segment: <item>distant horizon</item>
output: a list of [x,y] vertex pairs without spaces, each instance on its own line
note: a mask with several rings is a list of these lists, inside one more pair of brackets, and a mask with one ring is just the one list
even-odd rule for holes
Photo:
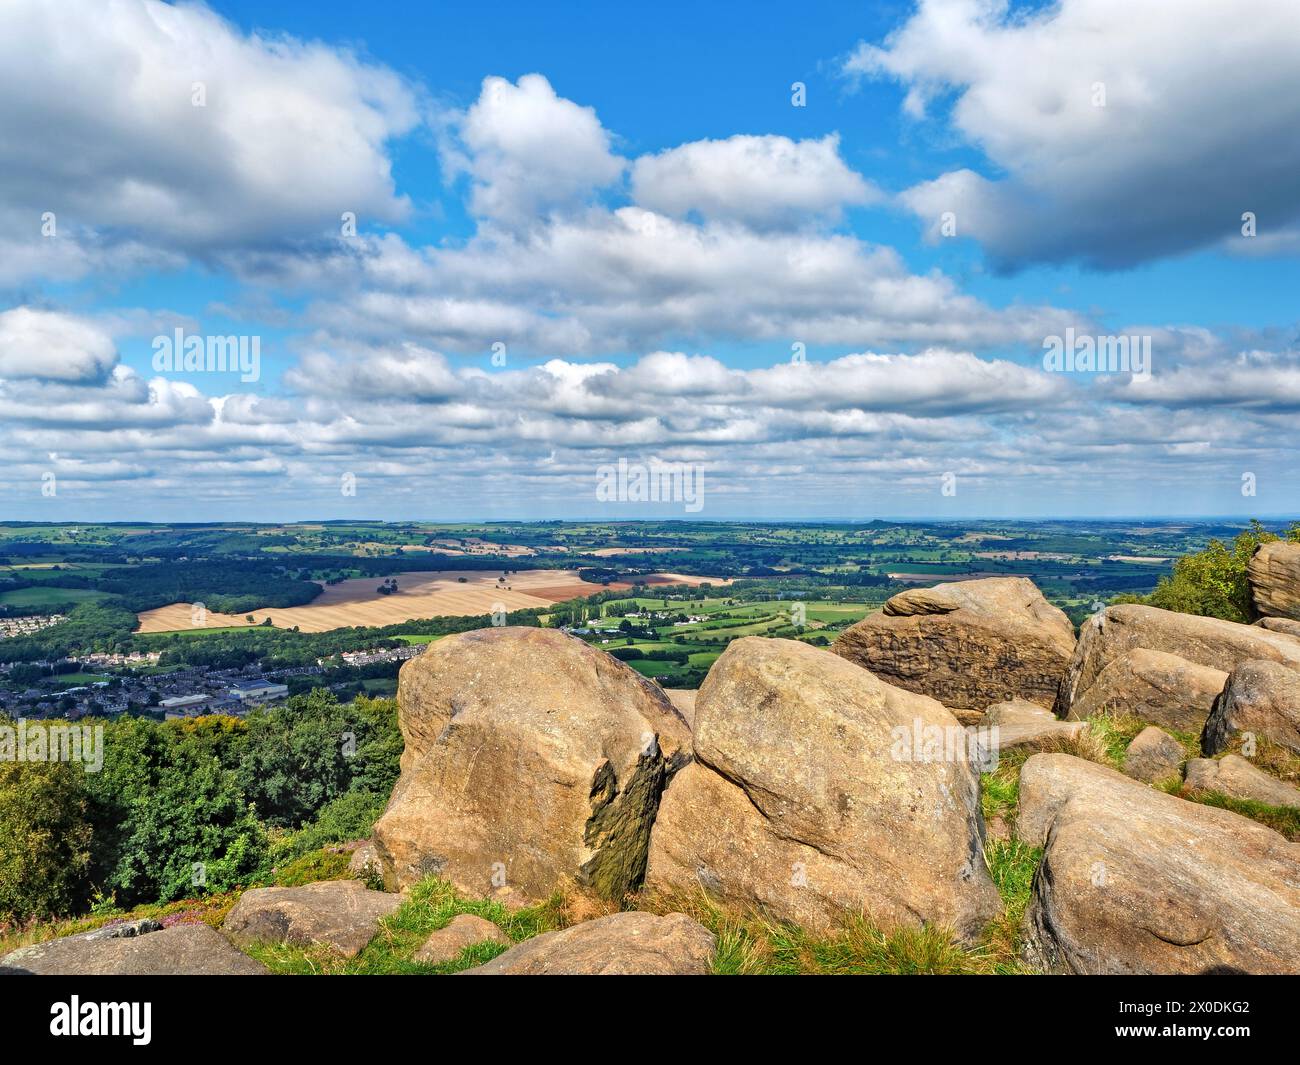
[[438,525],[528,525],[597,523],[612,524],[725,524],[738,523],[760,525],[867,525],[877,522],[896,524],[918,523],[955,525],[970,522],[1092,522],[1096,523],[1173,522],[1248,524],[1252,521],[1269,522],[1300,522],[1300,513],[1252,514],[1248,516],[1216,514],[1188,515],[1030,515],[1008,516],[991,515],[949,516],[925,515],[900,517],[885,515],[872,518],[720,517],[674,517],[670,516],[630,517],[593,516],[568,518],[394,518],[356,517],[272,519],[229,518],[194,521],[170,521],[154,519],[62,519],[55,521],[20,519],[0,519],[0,526],[112,526],[209,527],[229,525],[278,526],[282,525],[411,524]]

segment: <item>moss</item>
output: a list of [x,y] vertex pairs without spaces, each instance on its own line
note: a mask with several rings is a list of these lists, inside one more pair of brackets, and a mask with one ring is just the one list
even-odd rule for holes
[[580,869],[579,883],[590,888],[601,898],[617,901],[638,888],[644,879],[651,832],[665,781],[665,763],[656,745],[653,754],[640,756],[630,779],[620,793],[612,766],[606,761],[595,775],[591,791],[592,813],[584,829],[584,844],[596,852]]
[[346,852],[321,849],[307,854],[274,871],[272,880],[276,886],[289,887],[299,886],[320,881],[344,879],[349,877],[348,866],[351,855]]

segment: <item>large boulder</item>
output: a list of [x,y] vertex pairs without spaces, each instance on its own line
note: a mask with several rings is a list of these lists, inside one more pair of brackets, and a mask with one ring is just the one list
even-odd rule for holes
[[684,745],[677,758],[689,758],[689,730],[661,690],[615,658],[557,630],[499,627],[446,637],[403,666],[398,685],[399,722],[406,742],[399,781],[372,835],[387,887],[394,890],[435,873],[468,894],[491,895],[511,905],[530,905],[573,880],[615,900],[638,886],[643,875],[650,832],[664,782],[676,765],[664,757],[660,738],[672,734]]
[[1273,541],[1259,546],[1248,563],[1248,580],[1254,607],[1259,615],[1300,620],[1300,543]]
[[936,701],[894,687],[840,657],[800,642],[752,637],[733,641],[710,670],[697,699],[693,760],[667,787],[653,832],[646,887],[671,897],[704,889],[725,903],[819,929],[829,928],[845,915],[864,911],[887,928],[939,923],[971,938],[1001,907],[984,861],[978,778],[964,756],[970,738],[950,713]]
[[1212,791],[1234,798],[1248,800],[1274,806],[1300,808],[1300,789],[1266,773],[1244,758],[1234,754],[1228,754],[1219,759],[1196,759],[1188,761],[1185,782],[1192,791]]
[[46,975],[265,975],[269,970],[261,963],[240,952],[218,932],[206,924],[177,924],[169,928],[135,929],[128,936],[112,926],[106,928],[23,947],[0,959],[0,972]]
[[1300,639],[1256,626],[1245,625],[1219,619],[1179,613],[1139,604],[1122,604],[1109,607],[1090,618],[1080,629],[1078,644],[1061,685],[1054,710],[1059,717],[1070,717],[1076,701],[1081,699],[1106,667],[1126,652],[1139,648],[1164,652],[1193,663],[1229,673],[1244,660],[1265,659],[1300,668]]
[[696,921],[681,913],[659,916],[644,912],[633,911],[614,914],[526,940],[486,964],[467,970],[460,975],[708,975],[716,947],[715,936]]
[[285,943],[331,947],[349,958],[361,952],[378,931],[380,919],[394,912],[402,904],[399,896],[369,889],[359,880],[318,882],[296,887],[273,887],[253,889],[244,892],[223,923],[222,930],[237,946],[246,946],[256,943]]
[[1229,675],[1225,671],[1196,663],[1167,652],[1135,647],[1119,654],[1105,665],[1092,684],[1073,701],[1068,710],[1068,718],[1080,721],[1103,713],[1123,713],[1175,730],[1199,732]]
[[1206,722],[1201,740],[1202,750],[1207,754],[1216,754],[1228,747],[1235,735],[1247,732],[1300,754],[1300,671],[1271,661],[1251,660],[1243,663],[1232,672],[1221,695],[1216,701]]
[[1086,974],[1190,974],[1229,970],[1257,973],[1292,973],[1300,969],[1300,845],[1245,817],[1162,793],[1101,765],[1062,754],[1033,755],[1022,768],[1017,836],[1028,845],[1045,848],[1025,918],[1024,935],[1028,960],[1047,971]]
[[1018,697],[1050,707],[1075,645],[1074,629],[1064,613],[1049,603],[1028,578],[1005,577],[940,584],[931,588],[908,590],[890,598],[882,609],[843,631],[831,649],[895,686],[934,698],[954,709],[981,709],[993,703]]

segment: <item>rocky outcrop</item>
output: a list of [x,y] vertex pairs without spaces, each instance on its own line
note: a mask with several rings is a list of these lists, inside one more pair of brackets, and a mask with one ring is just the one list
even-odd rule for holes
[[693,760],[666,789],[652,837],[646,888],[671,896],[705,890],[726,903],[824,930],[846,914],[864,911],[885,927],[943,924],[970,938],[1001,908],[984,862],[977,776],[963,756],[968,734],[938,702],[889,685],[840,657],[796,641],[750,637],[732,642],[710,671],[697,697]]
[[1019,698],[1050,707],[1075,645],[1073,626],[1062,612],[1048,602],[1028,578],[1008,577],[940,584],[929,589],[911,589],[888,599],[880,613],[872,614],[842,632],[831,650],[894,685],[938,700],[951,708],[981,709],[995,702]]
[[1264,617],[1256,621],[1254,625],[1268,630],[1293,636],[1300,637],[1300,622],[1289,618]]
[[1232,813],[1164,794],[1101,765],[1060,754],[1033,755],[1022,768],[1017,836],[1026,844],[1045,848],[1025,918],[1024,935],[1028,960],[1045,971],[1087,974],[1190,974],[1226,970],[1254,973],[1287,973],[1300,969],[1300,846],[1255,822]]
[[402,902],[397,895],[371,890],[358,880],[317,882],[297,887],[275,887],[252,889],[244,892],[223,923],[222,931],[239,947],[258,943],[288,943],[300,945],[330,947],[350,958],[361,952],[378,931],[380,919],[394,912]]
[[1164,652],[1196,664],[1228,673],[1248,659],[1264,659],[1300,668],[1300,640],[1285,634],[1214,618],[1183,614],[1138,604],[1122,604],[1109,607],[1088,620],[1080,629],[1079,641],[1058,694],[1055,710],[1058,717],[1073,717],[1072,710],[1109,664],[1135,648]]
[[1252,660],[1243,663],[1233,671],[1207,719],[1201,740],[1202,751],[1207,754],[1216,754],[1227,748],[1237,734],[1249,733],[1300,754],[1300,671],[1269,661]]
[[1228,677],[1226,671],[1195,663],[1166,652],[1136,646],[1119,654],[1105,665],[1094,681],[1069,707],[1068,716],[1072,719],[1087,719],[1099,714],[1112,713],[1126,714],[1174,730],[1199,732]]
[[1274,541],[1259,545],[1249,562],[1247,572],[1253,606],[1259,615],[1300,620],[1300,543]]
[[517,945],[486,964],[466,971],[461,975],[708,975],[716,948],[715,936],[691,917],[678,913],[659,916],[644,912],[624,912],[585,922],[563,930],[543,934]]
[[1185,781],[1188,787],[1196,791],[1212,791],[1234,798],[1249,800],[1275,806],[1300,808],[1300,789],[1276,778],[1258,768],[1246,759],[1234,754],[1228,754],[1219,759],[1195,759],[1188,762]]
[[179,924],[165,929],[152,923],[154,927],[142,929],[134,927],[129,935],[114,926],[21,948],[0,959],[0,971],[44,975],[263,975],[269,973],[264,965],[240,952],[218,932],[206,924]]
[[1058,720],[1051,711],[1037,704],[1018,699],[992,705],[985,711],[978,730],[992,739],[996,734],[996,749],[1003,753],[1019,749],[1042,750],[1059,749],[1059,745],[1076,738],[1087,726],[1085,722],[1067,722]]
[[664,783],[678,763],[664,758],[662,737],[677,736],[679,762],[689,757],[689,729],[660,689],[611,656],[557,630],[499,627],[445,637],[401,669],[398,694],[399,722],[406,742],[401,775],[387,809],[372,831],[387,886],[393,890],[435,873],[466,893],[493,896],[515,906],[541,901],[568,882],[575,881],[615,900],[639,885],[643,875],[650,832]]
[[1123,770],[1126,775],[1151,785],[1181,775],[1181,767],[1186,757],[1183,746],[1174,738],[1156,726],[1148,726],[1135,737],[1126,750]]
[[452,919],[446,926],[432,933],[425,942],[413,956],[412,960],[418,963],[436,965],[454,960],[463,949],[482,943],[511,944],[510,938],[489,920],[470,914],[460,914]]

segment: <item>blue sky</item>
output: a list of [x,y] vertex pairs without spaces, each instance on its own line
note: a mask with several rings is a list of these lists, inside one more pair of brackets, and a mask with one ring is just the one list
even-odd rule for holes
[[[8,515],[26,520],[671,517],[681,506],[597,499],[598,470],[611,462],[677,466],[703,478],[706,517],[1285,515],[1298,513],[1294,421],[1300,398],[1295,300],[1300,264],[1298,21],[1282,0],[1247,0],[1231,13],[1213,5],[1071,0],[1052,6],[961,0],[874,4],[449,4],[161,3],[17,0],[0,13],[0,428]],[[1149,338],[1150,372],[1056,373],[1043,367],[1044,341],[1065,333]],[[222,370],[159,369],[153,352],[178,327],[190,336],[255,338],[262,358],[253,382]]]

